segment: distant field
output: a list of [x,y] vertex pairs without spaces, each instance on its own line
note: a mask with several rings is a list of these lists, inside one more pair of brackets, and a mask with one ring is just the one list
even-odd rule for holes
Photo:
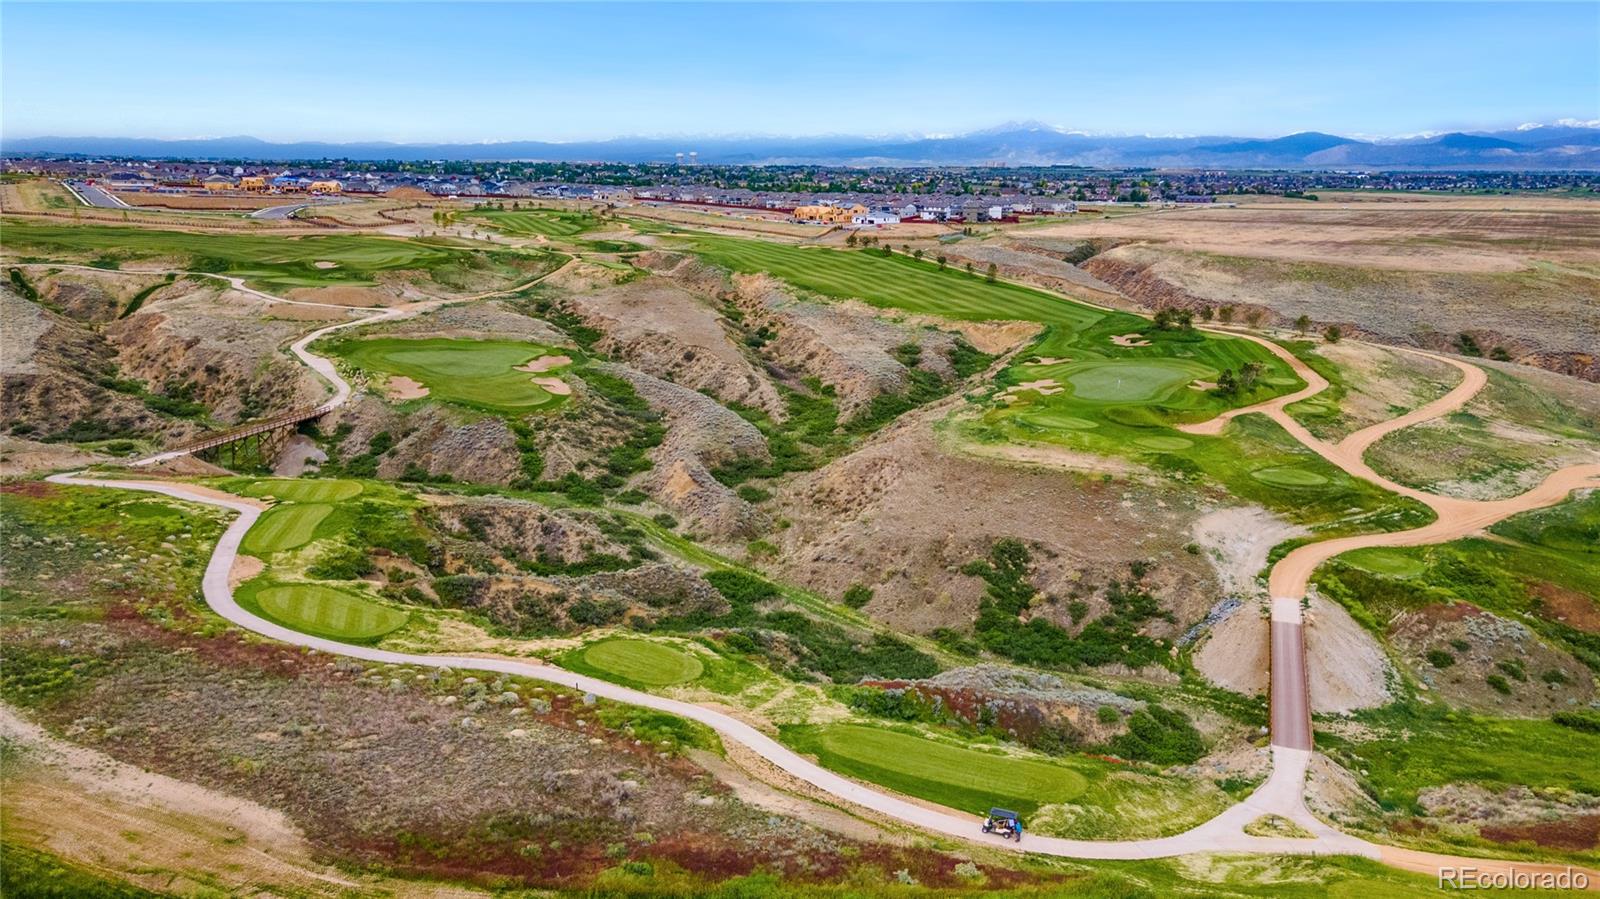
[[520,236],[573,237],[599,227],[601,222],[595,216],[579,211],[540,208],[538,209],[504,210],[477,209],[464,214],[463,220],[481,220],[507,235]]
[[407,613],[384,606],[351,593],[316,584],[273,584],[248,591],[247,606],[280,623],[309,634],[353,642],[372,641],[403,626],[410,619]]
[[450,285],[471,272],[513,278],[550,262],[536,253],[490,252],[367,235],[337,234],[293,237],[252,234],[195,233],[132,227],[44,224],[21,220],[6,222],[2,243],[11,258],[84,259],[113,268],[120,262],[159,262],[178,268],[239,276],[270,289],[335,286],[371,285],[382,272],[413,271],[431,276],[435,281]]
[[524,342],[480,340],[378,338],[346,340],[334,343],[327,349],[364,369],[409,377],[430,388],[429,397],[496,411],[527,412],[559,405],[564,398],[533,383],[531,378],[559,376],[561,369],[537,374],[513,370],[537,357],[571,352]]

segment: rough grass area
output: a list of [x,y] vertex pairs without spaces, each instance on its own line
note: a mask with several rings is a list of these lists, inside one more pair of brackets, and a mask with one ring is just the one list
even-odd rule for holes
[[331,505],[318,503],[279,506],[266,512],[246,535],[241,544],[241,550],[252,555],[261,556],[302,546],[310,542],[317,527],[334,509]]
[[[371,235],[342,234],[288,237],[275,235],[198,233],[100,225],[57,225],[18,220],[6,223],[5,244],[10,257],[88,259],[118,262],[163,262],[175,268],[238,276],[265,289],[337,286],[362,286],[376,284],[380,273],[415,272],[445,286],[460,283],[472,274],[506,280],[532,277],[555,266],[558,256],[537,251],[485,250]],[[332,268],[318,266],[319,261],[336,263]]]
[[617,638],[598,641],[582,649],[582,658],[588,666],[618,680],[654,686],[666,686],[694,680],[702,674],[705,666],[693,655],[661,643],[636,639]]
[[541,356],[571,354],[567,351],[519,341],[489,341],[436,338],[420,339],[376,338],[334,341],[325,348],[363,369],[411,378],[429,388],[429,398],[454,402],[485,410],[517,413],[552,408],[561,404],[566,398],[535,384],[532,379],[558,376],[560,369],[537,373],[515,371],[520,366]]

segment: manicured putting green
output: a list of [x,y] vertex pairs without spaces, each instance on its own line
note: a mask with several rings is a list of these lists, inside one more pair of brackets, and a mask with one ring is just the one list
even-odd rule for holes
[[986,753],[880,728],[849,724],[836,724],[805,730],[794,742],[798,749],[816,754],[822,766],[911,795],[970,812],[982,812],[997,804],[1027,814],[1043,805],[1070,801],[1084,792],[1088,782],[1082,774],[1062,765]]
[[1080,400],[1099,403],[1142,403],[1162,400],[1195,379],[1213,375],[1212,370],[1202,365],[1184,360],[1165,358],[1146,359],[1112,359],[1083,363],[1065,377],[1074,397]]
[[1340,561],[1370,572],[1383,575],[1406,578],[1422,575],[1427,568],[1422,561],[1406,553],[1389,548],[1375,547],[1352,551],[1338,557]]
[[532,378],[559,376],[561,369],[537,373],[515,371],[517,367],[544,355],[564,355],[562,351],[535,344],[515,341],[383,338],[342,342],[332,350],[362,368],[409,377],[428,387],[430,398],[501,411],[526,412],[557,405],[564,398],[533,383]]
[[1132,443],[1142,448],[1165,452],[1176,451],[1186,449],[1193,445],[1193,441],[1186,438],[1173,436],[1151,436],[1136,438]]
[[403,626],[410,617],[404,612],[383,606],[349,593],[315,584],[273,585],[254,594],[255,601],[266,615],[282,624],[308,633],[339,639],[361,641],[376,639]]
[[703,670],[702,662],[693,655],[659,643],[633,639],[608,639],[596,643],[586,649],[582,658],[588,665],[631,681],[652,686],[665,686],[689,681],[699,677]]
[[1264,483],[1282,487],[1300,488],[1320,486],[1327,483],[1327,478],[1315,472],[1289,466],[1274,466],[1251,471],[1251,477]]
[[363,489],[359,482],[347,480],[291,479],[270,479],[253,482],[241,491],[244,495],[255,497],[270,496],[282,501],[292,502],[329,503],[343,501],[359,495]]
[[303,546],[311,541],[316,528],[332,510],[332,505],[316,503],[312,504],[295,504],[276,507],[266,512],[244,537],[240,547],[246,553],[259,556]]
[[1019,420],[1027,424],[1048,429],[1086,430],[1098,427],[1099,423],[1088,419],[1069,415],[1058,411],[1029,411],[1018,416]]

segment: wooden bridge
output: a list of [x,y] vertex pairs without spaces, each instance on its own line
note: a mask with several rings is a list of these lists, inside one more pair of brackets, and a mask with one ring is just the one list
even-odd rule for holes
[[270,464],[302,422],[317,419],[331,411],[338,404],[330,402],[314,407],[303,407],[266,418],[244,423],[226,430],[208,434],[163,452],[153,459],[168,459],[186,455],[194,456],[231,467],[241,460],[253,460],[261,464]]

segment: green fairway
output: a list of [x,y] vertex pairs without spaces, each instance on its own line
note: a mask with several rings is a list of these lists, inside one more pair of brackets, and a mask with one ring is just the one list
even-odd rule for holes
[[612,674],[622,679],[649,686],[665,686],[690,681],[700,676],[703,670],[702,663],[695,656],[663,644],[637,639],[618,638],[599,641],[584,649],[583,659],[590,666],[602,672]]
[[295,548],[310,542],[318,524],[332,512],[333,506],[326,504],[294,504],[276,507],[266,512],[244,537],[240,550],[252,555],[259,556]]
[[1340,561],[1373,573],[1397,577],[1414,577],[1426,572],[1426,565],[1413,555],[1404,552],[1386,548],[1365,548],[1346,553],[1338,557]]
[[1089,783],[1084,775],[1066,766],[1048,762],[1016,758],[960,747],[882,728],[851,724],[836,724],[819,727],[783,728],[783,739],[799,751],[815,754],[823,767],[914,796],[968,812],[981,813],[998,804],[1026,815],[1047,804],[1071,801],[1083,793]]
[[599,227],[600,223],[596,217],[584,212],[555,209],[532,208],[519,210],[477,209],[464,214],[466,220],[482,220],[503,233],[513,236],[573,237]]
[[409,619],[407,613],[386,607],[353,594],[317,584],[278,584],[251,591],[250,598],[255,606],[268,617],[282,624],[306,633],[342,640],[361,642],[374,640],[403,626]]
[[325,503],[339,502],[360,495],[363,489],[359,482],[349,480],[319,479],[264,479],[250,484],[239,491],[242,495],[254,497],[273,497],[281,501]]
[[1300,488],[1317,487],[1325,484],[1329,481],[1324,475],[1300,468],[1279,466],[1256,469],[1250,473],[1252,477],[1264,483],[1279,487]]
[[[373,284],[380,273],[403,271],[426,273],[437,282],[451,284],[472,273],[496,275],[506,279],[525,277],[553,267],[559,256],[533,251],[488,251],[431,244],[400,238],[351,234],[293,236],[239,233],[199,233],[100,225],[58,225],[8,219],[3,240],[10,256],[55,256],[164,261],[176,268],[239,276],[268,289]],[[332,268],[317,263],[335,263]]]
[[366,340],[354,339],[337,342],[326,348],[362,368],[411,378],[429,388],[431,398],[494,411],[521,413],[558,406],[565,398],[532,382],[533,377],[558,377],[562,368],[535,374],[514,369],[540,356],[570,354],[571,350],[561,350],[525,342],[483,340],[378,338]]
[[1134,445],[1147,449],[1165,452],[1173,452],[1187,449],[1193,446],[1193,441],[1187,438],[1172,436],[1150,436],[1137,438],[1133,441]]
[[696,234],[690,247],[709,261],[738,272],[771,274],[804,289],[831,297],[860,299],[873,305],[966,320],[1015,320],[1064,323],[1074,328],[1083,328],[1103,318],[1099,310],[1035,290],[1003,282],[987,283],[984,278],[953,269],[940,270],[934,263],[919,262],[901,253],[886,257],[877,252],[798,247],[755,240]]
[[1195,362],[1177,359],[1144,359],[1136,361],[1106,359],[1070,366],[1064,382],[1071,387],[1073,396],[1080,400],[1101,403],[1142,403],[1166,399],[1176,390],[1184,387],[1195,379],[1215,376],[1215,370]]

